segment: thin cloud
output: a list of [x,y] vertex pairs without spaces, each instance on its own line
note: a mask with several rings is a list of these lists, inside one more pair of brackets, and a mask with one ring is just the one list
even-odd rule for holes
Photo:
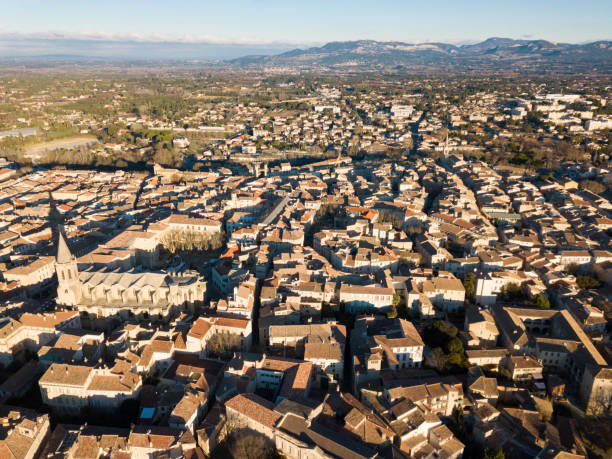
[[136,33],[123,33],[91,31],[87,32],[71,32],[53,31],[28,33],[0,30],[0,40],[8,41],[39,40],[66,40],[112,42],[147,43],[205,44],[230,45],[246,45],[255,46],[259,45],[272,46],[312,46],[318,44],[313,42],[309,43],[289,40],[284,41],[276,40],[269,40],[257,37],[223,37],[205,34],[191,34],[181,35],[157,33],[150,34]]

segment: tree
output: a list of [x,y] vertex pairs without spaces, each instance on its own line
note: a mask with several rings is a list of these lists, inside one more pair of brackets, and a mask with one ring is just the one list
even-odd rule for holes
[[464,350],[463,345],[461,341],[458,337],[453,337],[453,338],[449,340],[446,344],[445,348],[448,354],[462,354]]
[[497,297],[503,301],[520,301],[525,300],[525,292],[522,286],[518,284],[514,283],[509,283],[503,286]]
[[451,422],[450,427],[455,436],[464,440],[465,430],[464,412],[462,406],[454,410],[452,414]]
[[474,273],[468,273],[465,278],[463,284],[468,298],[473,299],[475,294],[475,281],[476,277]]
[[429,347],[433,348],[431,353],[426,359],[426,364],[430,366],[434,367],[440,371],[449,371],[454,372],[462,368],[466,362],[466,358],[462,342],[458,336],[458,329],[449,322],[436,321],[428,327],[427,327],[423,336],[426,343]]
[[215,333],[208,341],[206,347],[206,351],[209,356],[224,359],[230,359],[235,351],[236,352],[242,350],[243,344],[243,338],[236,334],[224,333]]
[[261,459],[270,458],[275,453],[275,449],[271,442],[267,438],[260,434],[253,432],[241,431],[237,431],[231,437],[229,449],[232,457],[238,459]]
[[511,372],[507,369],[505,368],[501,368],[498,372],[501,377],[506,380],[510,381],[512,380],[512,376]]
[[579,275],[575,277],[577,283],[580,288],[585,290],[592,289],[596,289],[601,286],[600,282],[592,276],[588,275]]
[[606,188],[603,184],[594,180],[582,180],[584,181],[580,182],[580,187],[589,191],[596,194],[600,194],[604,192],[605,192]]
[[392,319],[396,318],[398,314],[397,308],[393,303],[390,307],[389,311],[387,313],[387,318]]
[[378,220],[381,223],[391,223],[394,229],[399,231],[403,228],[404,222],[402,217],[397,213],[390,211],[384,210],[380,210]]
[[463,354],[457,353],[447,354],[446,363],[446,370],[450,370],[454,371],[459,369],[464,366],[465,358]]
[[541,421],[550,421],[552,417],[553,411],[553,407],[552,403],[548,400],[534,396],[533,399],[535,403],[537,411],[538,411]]
[[397,307],[395,308],[399,307],[400,301],[401,301],[401,297],[396,293],[393,294],[392,302],[392,306]]
[[495,450],[488,448],[486,448],[484,454],[484,459],[505,459],[505,455],[503,451],[501,449]]
[[447,358],[443,351],[441,347],[436,347],[431,350],[431,352],[427,353],[425,357],[425,362],[426,366],[430,367],[435,368],[440,371],[444,370],[446,366]]
[[543,309],[547,309],[550,308],[550,302],[547,298],[540,294],[538,294],[534,296],[533,301],[534,305],[539,308]]

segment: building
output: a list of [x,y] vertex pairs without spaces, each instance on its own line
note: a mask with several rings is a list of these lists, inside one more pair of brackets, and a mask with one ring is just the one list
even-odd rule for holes
[[24,351],[35,352],[55,339],[65,329],[81,327],[80,315],[75,311],[58,311],[53,313],[35,314],[26,313],[21,315],[19,321],[9,318],[0,319],[0,363],[6,366],[10,364],[16,356],[20,356]]
[[475,288],[475,303],[485,306],[494,304],[497,300],[497,296],[507,285],[512,284],[519,286],[527,282],[532,282],[541,285],[542,290],[546,289],[535,272],[513,271],[503,271],[501,272],[491,272],[482,274],[477,276]]
[[142,380],[137,374],[129,372],[118,372],[107,369],[94,369],[85,365],[52,364],[38,381],[43,402],[57,412],[78,415],[83,408],[89,407],[103,411],[111,411],[118,410],[122,403],[127,399],[137,398],[142,385]]
[[329,382],[338,382],[343,378],[344,361],[343,350],[340,344],[335,342],[307,342],[304,347],[304,360],[311,362],[316,370],[315,378],[322,387],[326,387]]
[[81,314],[83,322],[90,326],[104,328],[112,318],[123,320],[134,317],[143,320],[155,319],[167,321],[170,317],[184,310],[194,311],[195,307],[203,302],[206,291],[206,283],[197,273],[183,272],[172,273],[164,272],[112,269],[96,269],[90,267],[84,270],[80,270],[76,259],[71,253],[64,236],[60,233],[56,263],[58,286],[57,292],[59,304],[76,308]]
[[225,336],[228,345],[236,350],[249,351],[251,346],[252,334],[252,321],[247,319],[228,317],[199,317],[193,324],[186,337],[186,349],[188,352],[199,353],[203,356],[207,355],[210,340],[217,335],[223,339]]
[[241,430],[252,430],[274,440],[275,425],[282,416],[274,410],[274,405],[267,400],[255,394],[247,393],[237,395],[225,402],[227,421],[232,427]]
[[542,374],[543,366],[542,364],[532,357],[528,356],[511,355],[506,358],[504,363],[502,362],[503,366],[510,372],[512,379],[516,381],[533,380],[542,380],[543,378]]
[[413,324],[403,319],[387,319],[379,316],[377,317],[364,317],[357,319],[351,337],[351,341],[353,348],[353,368],[355,375],[355,384],[358,388],[362,383],[379,378],[382,369],[418,368],[422,365],[424,344]]
[[13,268],[3,273],[4,279],[9,282],[14,281],[19,283],[19,285],[25,288],[29,296],[35,295],[51,287],[55,277],[55,258],[51,256],[40,257],[30,264]]
[[587,366],[585,369],[580,390],[581,397],[585,403],[587,413],[596,416],[603,416],[612,414],[612,368],[608,367],[604,368],[595,366]]
[[475,306],[472,306],[466,309],[466,313],[464,325],[464,330],[470,335],[470,340],[468,344],[472,347],[480,346],[485,347],[493,347],[496,345],[499,334],[494,318],[488,310],[479,308]]
[[38,458],[48,439],[50,434],[50,419],[48,414],[39,414],[32,410],[2,405],[0,407],[0,457],[11,459],[33,459]]
[[385,287],[372,285],[370,286],[365,286],[342,284],[339,293],[339,300],[345,304],[348,312],[357,313],[372,311],[386,312],[391,307],[393,299],[394,291],[393,287]]

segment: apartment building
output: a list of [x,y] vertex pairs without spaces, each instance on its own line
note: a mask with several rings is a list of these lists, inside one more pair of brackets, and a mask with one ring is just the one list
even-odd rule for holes
[[114,371],[110,369],[94,369],[89,366],[65,364],[52,364],[38,381],[43,402],[59,413],[78,415],[81,410],[86,407],[107,411],[118,410],[123,401],[138,397],[142,384],[141,377],[134,373]]
[[342,284],[339,291],[339,301],[344,303],[348,312],[355,313],[373,311],[385,312],[390,308],[393,299],[394,289],[389,287],[385,287],[377,285],[370,285],[366,286]]

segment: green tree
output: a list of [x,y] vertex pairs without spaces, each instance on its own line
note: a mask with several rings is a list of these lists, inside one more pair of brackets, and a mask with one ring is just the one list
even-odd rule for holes
[[464,350],[463,345],[461,341],[458,337],[453,337],[446,343],[445,350],[450,354],[462,354]]
[[503,451],[500,449],[496,450],[488,448],[486,448],[484,454],[484,459],[505,459],[505,455]]
[[579,287],[584,290],[600,288],[601,284],[597,279],[590,275],[576,275],[576,281]]
[[474,273],[468,273],[465,278],[463,284],[468,298],[473,299],[475,294],[475,283],[476,277]]
[[550,302],[547,298],[540,294],[538,294],[534,296],[533,301],[534,305],[539,308],[543,309],[547,309],[550,308]]

